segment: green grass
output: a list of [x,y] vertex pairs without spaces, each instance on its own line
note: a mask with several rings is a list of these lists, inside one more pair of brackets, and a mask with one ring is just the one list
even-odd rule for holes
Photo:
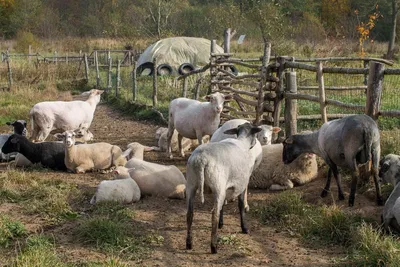
[[400,258],[399,254],[400,244],[398,239],[383,234],[372,220],[368,218],[363,218],[358,215],[346,213],[337,206],[316,206],[306,203],[302,198],[301,193],[287,191],[276,195],[275,197],[255,207],[252,212],[253,216],[258,217],[263,224],[271,224],[283,231],[295,236],[301,237],[304,242],[310,245],[320,244],[323,245],[330,244],[340,246],[347,248],[348,254],[346,258],[336,260],[350,266],[400,266]]
[[0,246],[4,247],[8,247],[11,243],[11,242],[17,238],[25,235],[27,231],[24,225],[20,221],[16,221],[12,220],[6,216],[2,215],[0,218]]

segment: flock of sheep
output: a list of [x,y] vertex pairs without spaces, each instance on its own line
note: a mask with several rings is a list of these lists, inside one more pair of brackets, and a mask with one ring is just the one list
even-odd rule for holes
[[[289,137],[281,144],[271,144],[273,133],[279,132],[281,128],[265,125],[255,126],[242,119],[229,120],[220,127],[220,117],[224,103],[232,97],[217,92],[207,96],[205,102],[183,98],[178,98],[171,101],[169,108],[169,127],[157,129],[155,136],[157,146],[149,147],[135,142],[127,145],[125,152],[120,147],[106,143],[85,143],[93,139],[93,134],[89,131],[96,107],[100,100],[102,90],[93,89],[82,94],[88,96],[87,101],[57,101],[36,103],[30,111],[31,131],[30,142],[26,136],[26,122],[22,120],[6,123],[14,127],[14,134],[0,134],[1,159],[8,160],[15,159],[15,166],[21,167],[39,163],[45,167],[79,173],[94,170],[107,170],[113,167],[116,179],[103,181],[97,187],[97,191],[89,203],[93,204],[111,200],[126,203],[139,201],[143,196],[150,195],[187,200],[187,230],[186,249],[192,249],[193,200],[198,190],[203,203],[205,187],[212,191],[213,197],[211,252],[217,253],[217,228],[223,227],[223,207],[227,200],[238,199],[242,233],[249,233],[244,216],[249,207],[247,200],[247,187],[274,190],[285,190],[297,185],[304,184],[317,177],[318,171],[316,155],[320,156],[329,167],[327,183],[321,195],[323,197],[329,193],[331,176],[334,175],[338,187],[339,201],[344,198],[338,167],[352,171],[351,191],[348,205],[353,207],[358,176],[358,166],[372,162],[371,173],[374,178],[378,204],[383,204],[378,177],[380,150],[380,140],[379,131],[374,120],[365,115],[357,115],[327,122],[317,132],[306,132]],[[190,149],[194,149],[187,161],[186,178],[176,166],[167,166],[143,160],[145,150],[165,151],[168,157],[173,158],[172,150],[178,150],[180,156],[184,157],[184,152]],[[392,228],[399,231],[400,209],[400,187],[396,186],[387,202],[382,215],[386,229]],[[400,180],[400,157],[392,154],[382,159],[379,175],[384,181],[397,185]],[[53,130],[59,131],[54,136],[60,141],[44,142]]]

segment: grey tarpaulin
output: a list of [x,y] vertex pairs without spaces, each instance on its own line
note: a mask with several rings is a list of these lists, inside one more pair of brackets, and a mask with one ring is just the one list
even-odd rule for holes
[[[182,63],[190,63],[197,67],[205,65],[209,62],[211,41],[203,38],[187,37],[173,37],[160,40],[148,47],[138,59],[138,66],[146,62],[152,62],[155,56],[157,59],[157,65],[165,63],[169,65],[176,70],[177,70]],[[223,53],[223,48],[217,45],[216,48],[216,53]]]

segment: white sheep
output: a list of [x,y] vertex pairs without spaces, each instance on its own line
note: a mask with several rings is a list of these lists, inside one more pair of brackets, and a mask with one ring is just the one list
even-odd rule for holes
[[[253,171],[257,169],[260,165],[263,158],[262,145],[266,145],[271,144],[272,138],[272,133],[278,133],[282,128],[265,125],[260,125],[261,131],[256,134],[257,141],[255,145],[251,150],[252,157],[255,162]],[[249,121],[242,119],[233,119],[228,121],[227,121],[219,128],[215,131],[210,140],[210,142],[218,142],[225,139],[230,138],[235,138],[237,136],[223,133],[227,130],[238,127],[240,125],[245,123],[249,123]],[[247,199],[247,189],[246,187],[245,198],[245,207],[246,211],[249,211],[249,207]]]
[[184,156],[182,145],[182,138],[185,137],[191,139],[197,139],[200,145],[203,143],[202,136],[211,135],[216,131],[220,122],[220,115],[223,109],[223,105],[224,101],[231,99],[232,95],[225,95],[218,92],[204,97],[210,102],[202,102],[195,100],[184,98],[178,98],[171,101],[169,107],[169,120],[167,142],[167,153],[170,158],[172,158],[171,141],[173,134],[175,128],[178,132],[178,143],[180,155]]
[[214,143],[204,144],[195,149],[188,160],[187,167],[187,186],[186,190],[187,204],[187,230],[186,249],[192,249],[192,239],[191,230],[193,219],[193,207],[194,199],[197,189],[200,188],[201,201],[204,202],[204,185],[208,186],[212,191],[214,198],[214,204],[212,214],[212,225],[211,248],[211,253],[217,253],[217,227],[221,228],[223,225],[223,212],[222,210],[225,199],[229,199],[238,197],[242,232],[248,233],[244,217],[245,208],[244,203],[245,190],[247,186],[251,173],[254,167],[254,160],[250,150],[256,143],[257,140],[255,134],[262,130],[247,123],[241,125],[236,128],[225,131],[226,134],[233,134],[237,135],[237,139],[230,138]]
[[302,185],[316,178],[318,173],[318,167],[315,154],[309,153],[304,153],[291,163],[287,165],[282,162],[283,144],[273,144],[271,145],[266,145],[262,146],[262,157],[261,165],[252,174],[249,181],[249,187],[252,188],[276,190],[284,190],[293,188],[294,185]]
[[124,166],[126,162],[125,158],[122,154],[122,150],[117,146],[106,143],[101,143],[85,144],[75,145],[75,133],[72,131],[65,131],[63,134],[57,134],[63,136],[63,140],[65,148],[65,164],[68,169],[74,172],[79,173],[83,173],[88,170],[102,170],[107,169],[113,166]]
[[[155,136],[155,141],[157,145],[158,146],[153,146],[154,151],[163,151],[163,152],[167,151],[167,142],[168,128],[163,127],[159,127],[156,131]],[[183,137],[182,140],[182,148],[184,152],[188,151],[198,146],[198,142],[197,140],[193,140]],[[171,140],[171,150],[174,151],[178,151],[179,147],[178,146],[178,133],[175,129]],[[207,143],[209,141],[209,137],[204,135],[203,139],[203,143]]]
[[59,130],[63,132],[69,130],[73,130],[82,126],[88,128],[90,127],[96,107],[100,100],[101,94],[105,91],[101,90],[93,89],[89,91],[81,94],[84,95],[89,95],[88,99],[85,101],[51,101],[41,102],[34,105],[30,112],[32,131],[31,139],[34,141],[44,141],[52,130]]
[[134,142],[127,145],[127,151],[126,149],[123,153],[123,156],[126,157],[127,160],[134,158],[143,160],[144,156],[144,152],[146,152],[154,150],[153,147],[151,147],[145,146],[137,142]]
[[116,201],[122,203],[127,203],[136,202],[140,200],[141,193],[140,189],[135,181],[130,177],[129,173],[129,169],[119,166],[113,171],[116,175],[116,179],[103,181],[98,185],[95,195],[91,198],[90,204],[95,204],[104,201]]
[[167,166],[149,162],[143,160],[132,158],[124,166],[130,169],[129,173],[136,182],[141,190],[142,196],[157,196],[166,197],[174,199],[184,199],[185,195],[186,180],[183,174],[176,166],[172,165]]

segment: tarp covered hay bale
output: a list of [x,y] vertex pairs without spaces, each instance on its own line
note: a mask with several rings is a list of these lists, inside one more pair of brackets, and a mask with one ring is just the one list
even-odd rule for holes
[[[141,55],[138,60],[137,66],[139,67],[148,62],[152,62],[155,57],[157,58],[157,65],[163,64],[167,64],[172,67],[175,73],[177,73],[179,67],[184,63],[189,63],[197,67],[205,65],[209,62],[211,41],[203,38],[187,37],[173,37],[160,40],[148,47]],[[216,48],[216,53],[223,53],[223,48],[217,45]]]

